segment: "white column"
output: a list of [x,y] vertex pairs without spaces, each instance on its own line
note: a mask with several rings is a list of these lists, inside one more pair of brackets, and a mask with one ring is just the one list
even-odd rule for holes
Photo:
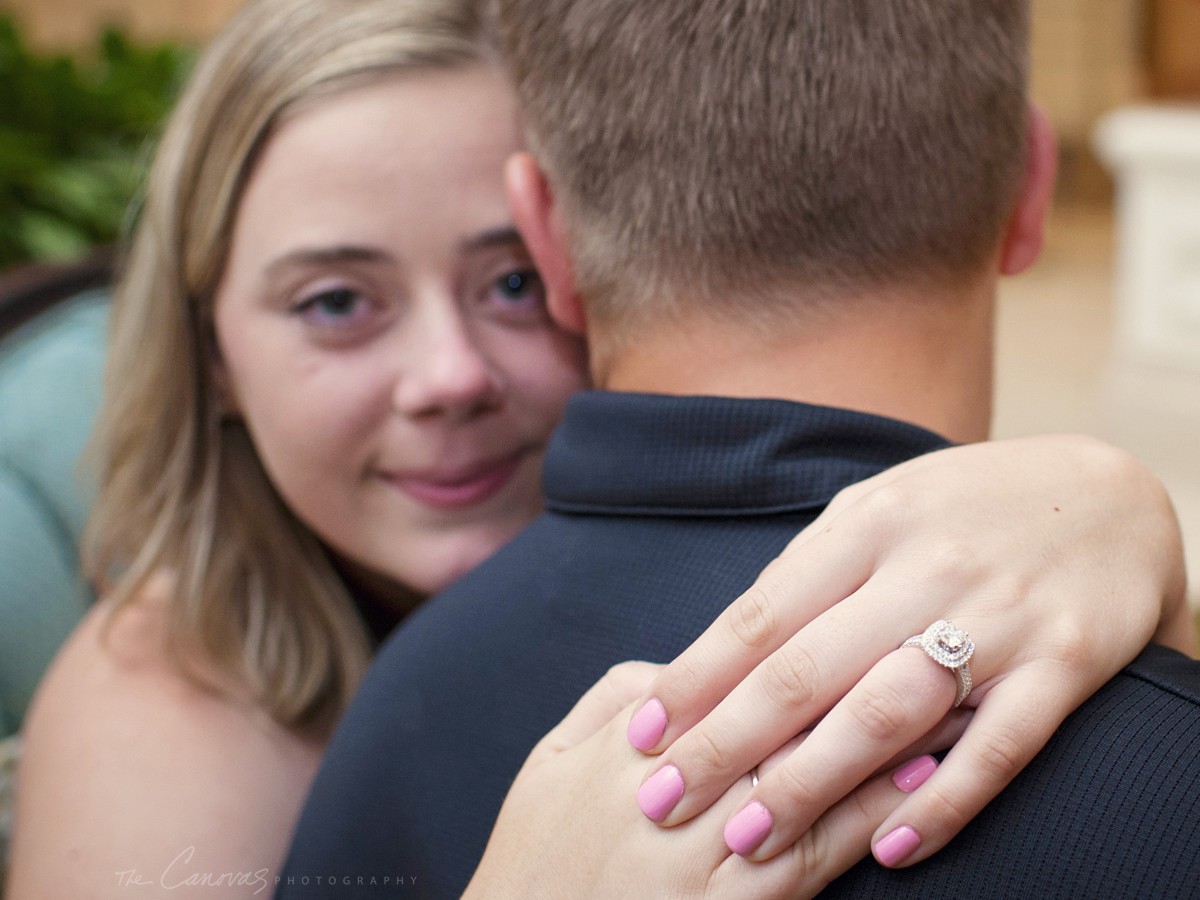
[[1200,107],[1143,107],[1121,109],[1102,120],[1094,135],[1098,154],[1112,169],[1116,182],[1116,224],[1115,323],[1105,403],[1108,436],[1145,459],[1164,479],[1176,502],[1187,542],[1193,599],[1197,598],[1200,572]]

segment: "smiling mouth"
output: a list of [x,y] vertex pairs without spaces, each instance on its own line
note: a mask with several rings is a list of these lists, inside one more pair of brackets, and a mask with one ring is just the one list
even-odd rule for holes
[[510,482],[520,466],[524,453],[519,453],[474,469],[468,475],[429,476],[387,475],[387,480],[419,503],[437,509],[460,509],[481,503],[498,493]]

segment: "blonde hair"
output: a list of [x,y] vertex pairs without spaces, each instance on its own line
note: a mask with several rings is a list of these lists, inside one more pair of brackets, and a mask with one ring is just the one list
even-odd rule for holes
[[321,543],[284,503],[268,480],[242,423],[223,416],[213,376],[212,304],[227,258],[239,198],[274,127],[303,104],[417,67],[456,67],[485,59],[475,4],[469,0],[252,0],[202,55],[161,140],[120,285],[114,297],[104,399],[93,442],[100,488],[84,539],[84,571],[112,600],[117,613],[142,596],[153,579],[170,575],[167,642],[186,674],[211,686],[232,677],[277,722],[296,731],[326,732],[344,706],[368,662],[372,646],[362,617]]
[[761,323],[772,303],[783,316],[794,316],[797,283],[808,297],[841,297],[905,280],[943,280],[974,274],[993,251],[1019,187],[1025,153],[1028,3],[1019,0],[495,0],[496,29],[516,86],[531,148],[549,174],[568,222],[575,273],[592,322],[626,326],[686,298],[689,308]]

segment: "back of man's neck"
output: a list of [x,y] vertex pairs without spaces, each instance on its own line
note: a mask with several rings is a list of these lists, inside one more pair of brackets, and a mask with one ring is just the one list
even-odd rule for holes
[[610,355],[596,373],[597,385],[605,390],[746,398],[776,398],[858,410],[914,423],[960,443],[986,439],[991,416],[993,311],[990,285],[974,299],[883,301],[869,305],[856,303],[854,311],[765,336],[764,331],[701,318],[648,329]]

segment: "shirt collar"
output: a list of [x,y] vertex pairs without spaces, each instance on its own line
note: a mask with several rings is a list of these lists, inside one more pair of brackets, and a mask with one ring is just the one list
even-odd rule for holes
[[589,391],[573,396],[548,449],[542,477],[548,509],[559,512],[613,515],[696,516],[760,515],[810,511],[824,507],[841,488],[910,458],[947,446],[948,440],[917,426],[873,415],[782,400],[663,395]]

